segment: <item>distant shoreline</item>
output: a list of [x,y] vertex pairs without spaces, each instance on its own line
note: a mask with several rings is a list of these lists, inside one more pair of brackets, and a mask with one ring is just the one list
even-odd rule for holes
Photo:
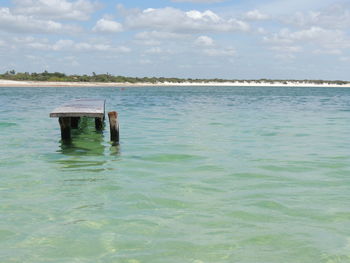
[[296,82],[290,81],[286,83],[280,82],[269,83],[267,82],[253,82],[255,81],[235,82],[182,82],[178,83],[168,82],[146,83],[108,82],[59,82],[37,81],[18,81],[6,80],[0,79],[0,87],[140,87],[155,86],[159,87],[168,86],[214,86],[221,87],[229,86],[236,87],[337,87],[350,88],[350,84],[332,84],[324,83],[324,84]]

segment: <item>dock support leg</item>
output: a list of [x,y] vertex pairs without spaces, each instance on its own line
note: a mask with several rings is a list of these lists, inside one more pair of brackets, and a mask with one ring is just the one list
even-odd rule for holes
[[96,130],[102,130],[103,126],[103,118],[95,118],[95,126]]
[[119,128],[118,117],[118,113],[114,111],[113,112],[109,112],[108,114],[110,126],[110,131],[111,141],[119,143]]
[[71,117],[71,128],[76,129],[78,128],[80,120],[80,117]]
[[67,140],[71,139],[71,118],[69,117],[60,117],[59,120],[59,122],[61,130],[61,136],[62,140]]

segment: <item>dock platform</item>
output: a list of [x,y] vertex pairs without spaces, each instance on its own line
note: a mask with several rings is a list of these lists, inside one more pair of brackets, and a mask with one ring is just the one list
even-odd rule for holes
[[104,118],[105,114],[105,100],[97,99],[78,99],[69,102],[55,109],[50,113],[50,117],[85,117]]

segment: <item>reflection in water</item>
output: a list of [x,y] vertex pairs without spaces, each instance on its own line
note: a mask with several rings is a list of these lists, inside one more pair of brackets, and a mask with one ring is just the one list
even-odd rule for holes
[[105,165],[108,160],[107,156],[111,155],[115,156],[120,154],[120,150],[119,145],[111,145],[108,151],[104,141],[104,135],[103,131],[97,131],[92,118],[82,118],[81,122],[78,129],[72,129],[72,139],[68,141],[64,140],[60,140],[60,148],[57,152],[63,154],[66,158],[55,161],[60,164],[61,164],[63,168],[83,171],[100,172],[105,170]]
[[109,149],[110,149],[110,154],[113,155],[120,155],[120,145],[118,141],[118,143],[116,142],[111,142],[111,145]]
[[82,118],[81,122],[78,129],[72,129],[72,140],[67,141],[65,140],[61,140],[61,148],[60,152],[66,155],[74,156],[79,155],[79,156],[83,155],[98,156],[103,155],[104,151],[103,140],[104,138],[103,131],[96,131],[92,122],[92,119]]

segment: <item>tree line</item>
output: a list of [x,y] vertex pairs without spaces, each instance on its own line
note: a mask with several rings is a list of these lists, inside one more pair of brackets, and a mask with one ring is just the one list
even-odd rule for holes
[[69,75],[64,74],[66,73],[54,72],[51,73],[45,70],[43,73],[16,72],[15,70],[10,70],[0,75],[0,79],[23,81],[35,81],[70,82],[100,82],[109,83],[113,82],[122,83],[148,83],[152,84],[159,83],[182,83],[186,82],[193,83],[207,83],[212,82],[221,83],[228,82],[251,83],[270,83],[268,84],[280,83],[284,84],[291,83],[321,84],[341,85],[350,84],[350,81],[334,80],[316,80],[306,79],[302,80],[284,79],[255,79],[250,80],[234,79],[221,79],[217,78],[211,79],[174,78],[164,77],[137,77],[115,76],[108,73],[104,74],[97,74],[94,72],[90,75],[75,75],[77,74]]

